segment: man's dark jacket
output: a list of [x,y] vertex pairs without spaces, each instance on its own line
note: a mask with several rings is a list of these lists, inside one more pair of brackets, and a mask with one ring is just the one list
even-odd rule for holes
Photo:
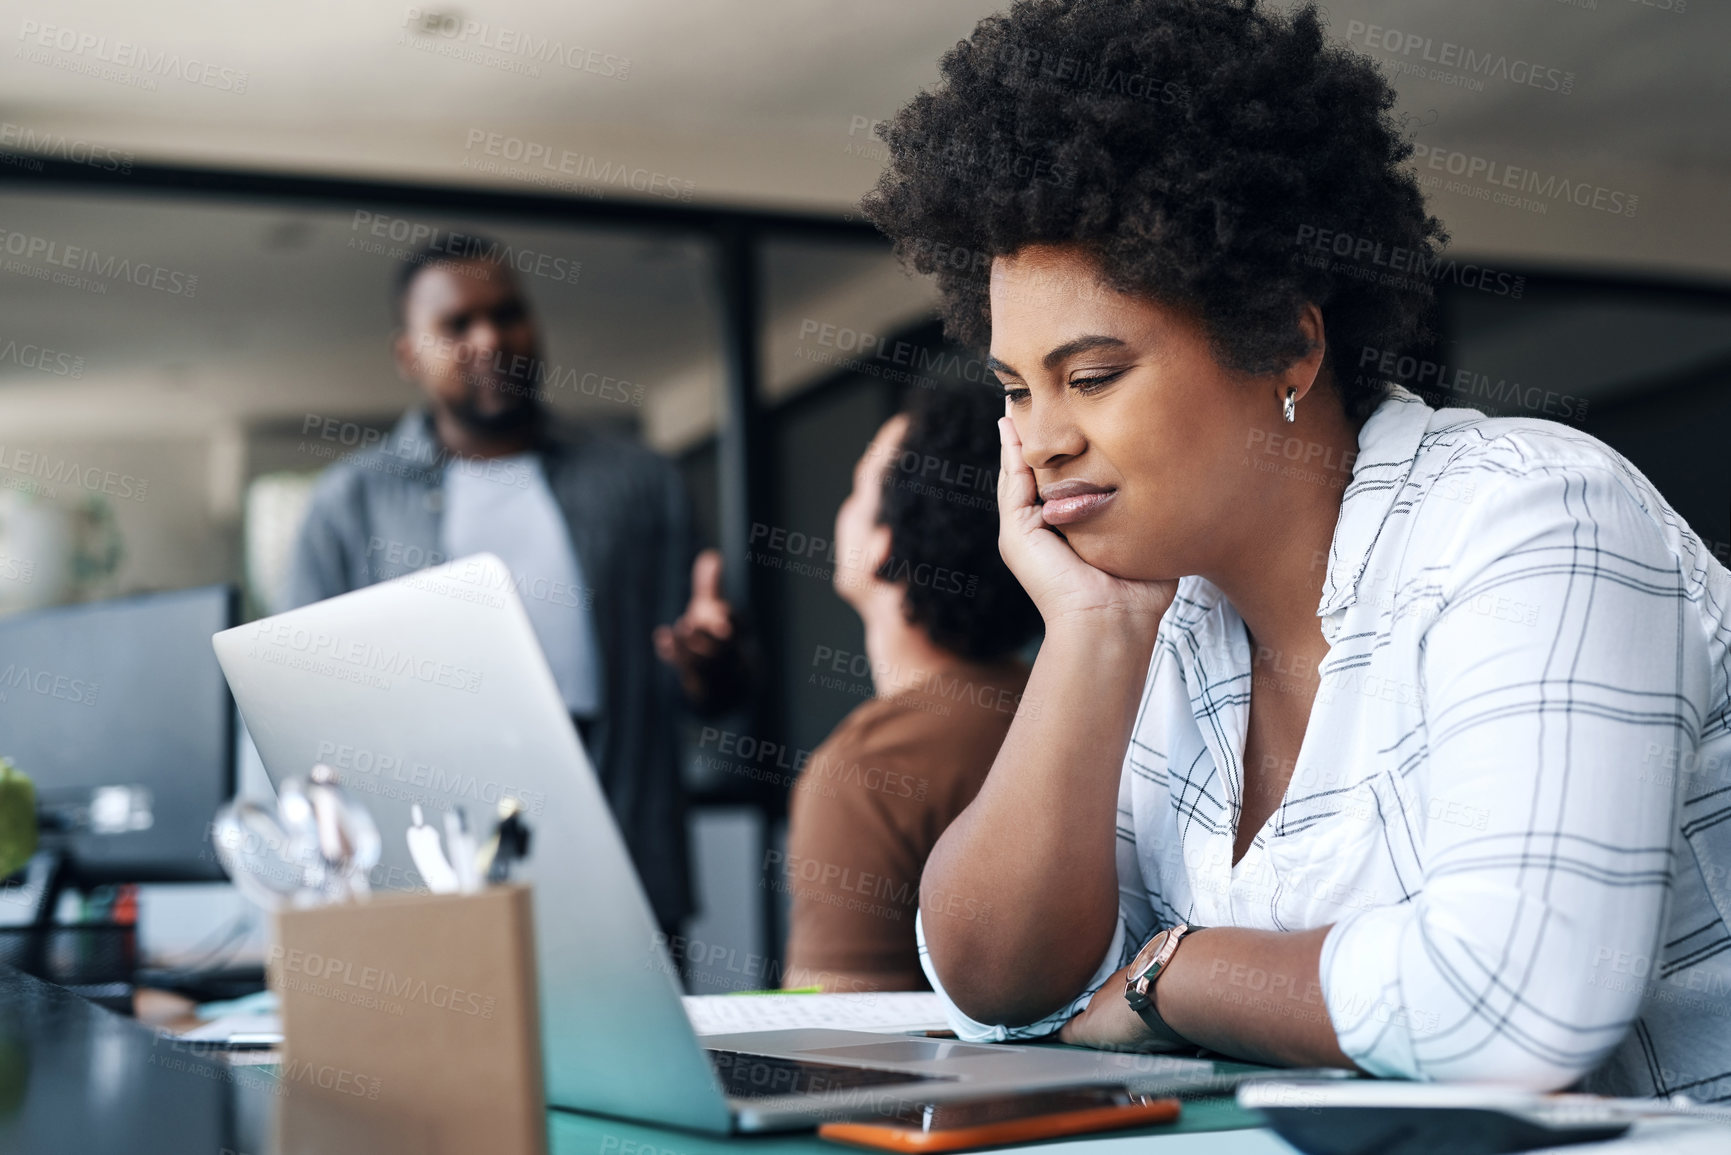
[[[695,548],[689,504],[674,465],[624,437],[580,427],[548,435],[538,450],[553,494],[566,520],[589,592],[602,673],[599,716],[588,729],[588,750],[661,926],[672,930],[692,910],[677,741],[681,696],[676,677],[652,652],[652,630],[679,617],[688,599]],[[300,606],[436,564],[443,559],[441,532],[444,454],[425,409],[407,413],[385,442],[336,462],[318,480],[295,549],[285,593],[286,607]]]

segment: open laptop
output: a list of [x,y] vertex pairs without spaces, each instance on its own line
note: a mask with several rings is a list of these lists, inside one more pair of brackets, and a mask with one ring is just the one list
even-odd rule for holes
[[413,803],[433,814],[460,803],[477,823],[489,816],[502,793],[523,799],[534,835],[532,852],[516,877],[533,885],[546,1091],[548,1104],[710,1132],[794,1129],[824,1121],[887,1114],[904,1105],[1093,1084],[1125,1085],[1137,1090],[1226,1089],[1212,1063],[1192,1059],[1104,1053],[1033,1045],[987,1045],[839,1030],[798,1030],[697,1037],[681,1003],[679,981],[617,828],[504,563],[484,553],[219,633],[212,639],[218,658],[273,784],[325,762],[371,811],[383,835],[384,855],[372,878],[378,889],[420,889],[404,837]]

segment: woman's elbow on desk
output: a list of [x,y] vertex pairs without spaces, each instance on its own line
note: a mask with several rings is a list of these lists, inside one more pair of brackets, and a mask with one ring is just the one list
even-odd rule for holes
[[1055,1011],[1081,989],[1053,994],[1045,990],[1003,950],[994,950],[988,942],[950,941],[943,931],[932,937],[928,921],[926,967],[934,988],[941,990],[956,1010],[981,1026],[1013,1028],[1035,1022]]
[[947,918],[928,905],[923,907],[916,923],[922,965],[931,984],[970,1025],[995,1037],[1023,1037],[1055,1031],[1062,1023],[1054,1020],[1048,1030],[1030,1032],[1025,1029],[1053,1018],[1091,989],[1090,978],[1102,968],[1101,955],[1119,950],[1121,941],[1115,934],[1073,978],[1045,965],[1051,952],[1042,950],[1039,960],[1030,959],[993,936],[976,919],[971,926],[957,925],[964,920]]

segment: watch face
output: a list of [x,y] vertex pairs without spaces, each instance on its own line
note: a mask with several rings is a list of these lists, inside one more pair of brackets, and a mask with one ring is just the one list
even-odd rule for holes
[[1169,936],[1170,931],[1160,931],[1138,953],[1132,963],[1129,974],[1132,979],[1142,977],[1156,961]]

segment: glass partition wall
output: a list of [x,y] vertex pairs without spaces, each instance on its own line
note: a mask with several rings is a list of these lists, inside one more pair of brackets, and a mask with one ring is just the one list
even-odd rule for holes
[[[748,710],[687,723],[686,757],[695,879],[702,911],[687,928],[687,986],[697,994],[777,985],[784,913],[777,854],[788,794],[802,760],[872,689],[870,677],[834,674],[865,650],[859,619],[833,594],[833,525],[860,452],[908,391],[951,377],[988,384],[978,353],[944,343],[929,282],[906,275],[868,225],[829,218],[607,200],[146,167],[122,174],[48,161],[36,168],[0,165],[0,613],[143,591],[235,582],[252,616],[277,608],[287,554],[313,478],[334,460],[380,439],[418,395],[394,368],[392,282],[403,254],[458,233],[484,234],[517,270],[544,337],[537,387],[559,418],[613,427],[672,459],[684,473],[702,540],[723,552],[725,588],[758,639],[758,692]],[[1404,383],[1431,403],[1575,423],[1624,452],[1724,559],[1731,556],[1731,459],[1717,449],[1730,420],[1731,295],[1715,287],[1638,283],[1620,276],[1523,270],[1518,300],[1443,287],[1436,340],[1424,350],[1355,350],[1350,370]],[[180,937],[193,942],[209,930],[209,899],[181,902]],[[241,790],[268,789],[254,768]]]

